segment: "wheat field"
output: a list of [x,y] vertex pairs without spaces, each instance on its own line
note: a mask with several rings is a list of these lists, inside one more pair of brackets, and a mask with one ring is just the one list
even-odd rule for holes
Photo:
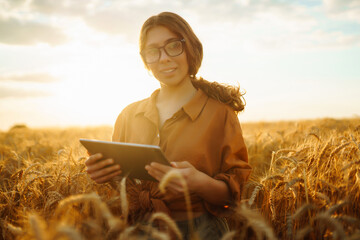
[[[249,181],[244,185],[242,193],[243,197],[232,217],[228,219],[231,230],[222,239],[360,239],[360,118],[351,119],[324,119],[304,121],[244,123],[242,126],[249,153],[249,161],[254,170]],[[128,221],[128,204],[126,196],[125,179],[115,185],[105,184],[99,185],[90,180],[85,171],[84,163],[87,154],[78,142],[78,138],[92,138],[110,141],[111,127],[52,129],[32,129],[19,125],[0,133],[0,239],[145,239],[149,237],[159,239],[181,238],[176,225],[167,215],[159,213],[152,215],[148,223],[133,223]],[[152,227],[152,221],[160,221],[169,227],[161,231]],[[198,239],[195,232],[194,239]]]

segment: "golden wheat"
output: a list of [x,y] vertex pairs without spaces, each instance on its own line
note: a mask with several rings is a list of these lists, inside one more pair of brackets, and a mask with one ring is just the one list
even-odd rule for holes
[[[360,127],[358,119],[325,119],[293,122],[253,123],[243,124],[243,131],[253,171],[250,181],[244,185],[241,193],[243,200],[228,218],[231,232],[225,235],[222,239],[329,239],[333,238],[360,239]],[[129,206],[126,195],[125,178],[116,182],[115,188],[109,183],[100,185],[93,182],[86,173],[84,164],[87,154],[78,142],[78,138],[92,138],[109,140],[111,133],[111,127],[95,128],[43,129],[13,128],[6,132],[0,132],[0,220],[0,239],[145,239],[149,237],[156,239],[171,239],[170,234],[158,230],[150,224],[128,222]],[[146,219],[163,221],[174,233],[175,225],[171,220],[156,214]],[[181,178],[175,173],[170,173],[161,185],[164,191],[167,182],[174,178]]]

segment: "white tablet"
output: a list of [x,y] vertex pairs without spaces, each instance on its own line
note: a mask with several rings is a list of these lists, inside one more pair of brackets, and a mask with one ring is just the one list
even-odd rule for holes
[[101,153],[104,159],[109,158],[115,159],[113,161],[121,166],[122,174],[131,178],[146,180],[151,180],[156,181],[153,177],[149,175],[145,169],[145,165],[147,165],[153,162],[157,162],[166,165],[170,165],[169,161],[165,157],[159,146],[153,145],[138,144],[130,143],[118,142],[104,141],[88,139],[79,139],[80,142],[88,151],[91,154]]

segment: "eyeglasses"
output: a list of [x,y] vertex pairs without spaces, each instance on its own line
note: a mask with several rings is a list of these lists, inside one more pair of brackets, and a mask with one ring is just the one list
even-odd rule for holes
[[170,57],[174,57],[178,56],[183,53],[184,49],[184,45],[185,39],[180,39],[182,40],[174,40],[169,42],[163,46],[158,48],[154,47],[145,49],[142,51],[140,53],[146,63],[151,64],[159,61],[161,54],[161,53],[160,49],[164,49],[164,52]]

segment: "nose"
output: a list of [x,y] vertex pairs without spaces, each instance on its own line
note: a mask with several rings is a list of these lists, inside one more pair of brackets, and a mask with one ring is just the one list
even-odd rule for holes
[[170,58],[165,51],[164,48],[161,48],[160,51],[160,55],[159,62],[165,62],[170,61]]

